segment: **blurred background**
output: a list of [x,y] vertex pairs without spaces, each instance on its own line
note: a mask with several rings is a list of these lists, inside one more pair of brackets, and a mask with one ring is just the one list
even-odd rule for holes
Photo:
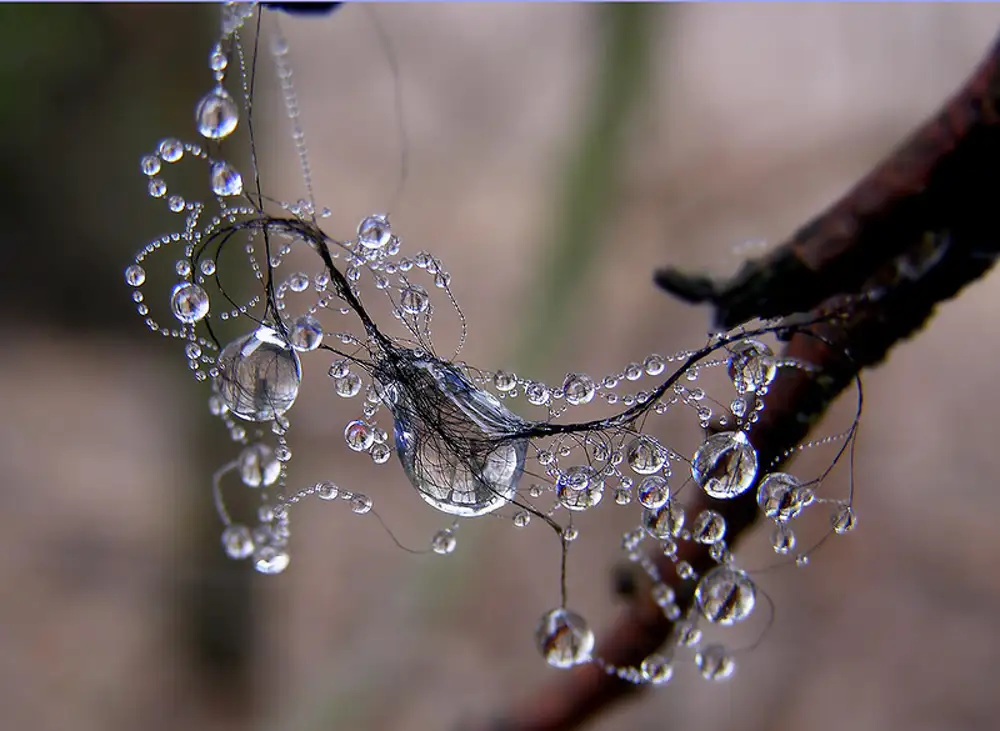
[[[499,712],[554,675],[533,648],[534,622],[558,600],[558,552],[550,532],[491,519],[463,527],[454,556],[413,556],[398,549],[375,522],[320,503],[299,511],[289,571],[273,579],[222,558],[210,494],[210,473],[235,453],[176,349],[149,334],[135,313],[121,274],[136,249],[178,224],[147,196],[137,162],[165,135],[193,138],[192,108],[211,83],[206,61],[219,16],[211,6],[7,5],[0,8],[0,179],[4,226],[0,448],[0,728],[38,731],[143,729],[445,729]],[[701,341],[708,313],[672,302],[651,285],[651,270],[665,262],[722,273],[784,237],[834,200],[964,82],[1000,28],[1000,7],[963,5],[401,5],[344,8],[324,18],[279,18],[289,41],[319,204],[331,207],[330,234],[348,237],[362,216],[385,209],[401,177],[393,83],[402,91],[409,170],[392,221],[408,250],[430,249],[444,260],[470,326],[467,361],[556,381],[569,369],[602,375],[655,351],[667,354]],[[776,605],[773,626],[728,685],[708,685],[686,664],[669,686],[599,718],[592,728],[817,729],[985,729],[996,727],[1000,595],[997,458],[989,416],[1000,404],[994,378],[1000,347],[991,340],[1000,281],[993,275],[944,307],[928,329],[868,377],[856,476],[859,530],[824,546],[808,568],[767,572],[759,581]],[[319,389],[319,364],[306,359],[306,389],[295,409],[294,472],[366,491],[404,543],[421,544],[446,522],[421,502],[392,463],[379,469],[335,446],[352,412]],[[627,520],[610,509],[588,526],[570,556],[572,602],[599,630],[616,615],[609,576]],[[258,92],[265,191],[291,201],[304,193],[280,97],[273,87]],[[743,549],[749,566],[767,563],[766,537],[754,536]],[[820,433],[836,433],[851,423],[849,402],[836,409]],[[370,11],[374,10],[399,63],[395,79]]]

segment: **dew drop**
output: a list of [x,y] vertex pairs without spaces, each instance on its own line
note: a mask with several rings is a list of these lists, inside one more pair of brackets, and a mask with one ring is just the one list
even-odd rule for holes
[[742,431],[719,432],[709,437],[698,449],[693,457],[691,470],[694,481],[711,497],[718,499],[730,499],[742,494],[753,484],[757,471],[757,454]]
[[186,203],[183,197],[178,195],[171,195],[168,199],[168,208],[175,213],[179,213],[184,210]]
[[250,556],[254,551],[254,543],[252,539],[250,530],[245,526],[237,524],[230,524],[223,531],[221,540],[226,554],[229,558],[237,560],[244,559]]
[[701,674],[706,680],[721,681],[727,680],[734,675],[736,668],[735,661],[722,645],[713,644],[700,649],[695,656],[695,662]]
[[363,219],[359,225],[357,232],[359,244],[369,250],[376,250],[385,247],[390,241],[392,237],[391,227],[385,215],[373,215]]
[[627,452],[627,460],[631,469],[638,474],[645,475],[651,475],[662,469],[666,461],[666,454],[660,444],[654,439],[642,434],[630,443]]
[[715,510],[703,510],[695,519],[691,526],[692,539],[699,543],[709,545],[717,543],[724,538],[726,527],[725,518]]
[[669,539],[679,535],[684,525],[685,515],[683,508],[675,500],[669,499],[658,509],[644,509],[642,516],[642,527],[652,537],[658,539]]
[[524,528],[530,523],[531,515],[525,510],[517,510],[512,517],[513,525],[518,528]]
[[645,359],[644,366],[645,370],[648,375],[655,376],[660,375],[665,370],[665,363],[662,357],[654,354]]
[[198,132],[206,138],[216,140],[225,138],[233,132],[237,126],[239,117],[236,104],[231,95],[220,85],[200,99],[195,111],[195,119]]
[[853,508],[849,505],[842,505],[834,514],[831,519],[831,523],[833,528],[836,533],[842,535],[854,530],[857,520]]
[[645,658],[640,665],[640,672],[644,681],[654,684],[660,685],[665,684],[670,681],[673,675],[673,666],[667,658],[659,654],[654,654]]
[[315,491],[317,496],[324,500],[330,501],[336,499],[339,494],[339,489],[336,484],[331,481],[324,481],[316,484]]
[[560,475],[556,486],[558,499],[565,508],[574,511],[583,511],[597,506],[602,501],[604,486],[604,480],[595,469],[587,465],[580,465],[568,468]]
[[268,445],[258,443],[246,447],[241,453],[239,459],[239,468],[241,479],[248,487],[264,487],[272,485],[277,481],[281,471],[281,465],[274,452]]
[[737,390],[741,394],[755,391],[770,384],[773,380],[777,371],[772,349],[758,340],[747,339],[736,343],[732,346],[727,362],[728,373]]
[[410,284],[400,290],[400,295],[399,306],[405,313],[416,315],[424,312],[428,309],[429,303],[429,296],[426,290],[419,286]]
[[517,380],[515,374],[500,370],[496,372],[493,379],[494,385],[498,391],[504,392],[508,392],[514,389],[517,385]]
[[274,330],[268,327],[262,327],[249,334],[236,339],[226,346],[219,355],[215,388],[233,415],[249,421],[269,421],[285,413],[294,404],[301,381],[301,366],[297,355]]
[[369,424],[361,420],[354,420],[349,422],[345,429],[345,441],[350,449],[359,452],[364,452],[371,448],[374,443],[374,434],[373,430]]
[[771,534],[771,541],[773,550],[780,555],[787,555],[795,548],[796,542],[796,537],[792,529],[785,523],[777,523],[774,528]]
[[164,181],[160,178],[150,178],[148,185],[148,192],[151,197],[160,198],[166,195],[167,187]]
[[295,320],[289,332],[289,343],[297,350],[303,352],[313,351],[319,347],[323,338],[323,329],[318,319],[311,315],[302,315]]
[[310,281],[308,276],[300,271],[291,275],[288,280],[289,288],[294,292],[299,293],[304,291],[308,288]]
[[125,269],[125,280],[127,284],[133,287],[139,287],[145,282],[146,274],[143,268],[137,264],[132,264]]
[[274,575],[279,574],[285,570],[289,564],[290,560],[289,554],[283,549],[271,546],[265,545],[256,550],[254,557],[254,567],[258,572],[269,575]]
[[200,286],[190,283],[183,283],[176,286],[173,290],[171,298],[171,308],[176,318],[182,323],[191,324],[200,321],[208,314],[210,305],[207,293]]
[[525,388],[525,397],[528,402],[533,405],[540,406],[545,405],[550,400],[550,391],[544,384],[536,382],[531,382]]
[[351,499],[351,509],[354,514],[363,515],[371,511],[373,504],[372,499],[366,495],[357,492]]
[[154,155],[145,155],[140,162],[140,168],[143,174],[150,177],[159,173],[161,168],[161,163],[159,158]]
[[184,151],[183,145],[177,138],[166,138],[160,142],[158,149],[160,157],[166,162],[171,163],[176,163],[183,157]]
[[240,195],[243,190],[243,182],[241,174],[225,161],[220,161],[212,164],[210,171],[210,182],[213,193],[220,196],[233,196]]
[[731,625],[747,618],[754,610],[756,595],[755,586],[745,572],[727,565],[716,567],[704,575],[699,582],[695,592],[695,600],[703,616],[711,622],[725,626]]
[[767,517],[778,522],[786,522],[798,516],[812,498],[812,491],[802,487],[800,481],[790,473],[776,472],[768,475],[763,479],[758,487],[757,496],[758,505]]
[[589,661],[595,644],[594,634],[582,616],[563,608],[558,608],[548,612],[542,616],[536,629],[536,642],[541,653],[549,664],[558,668],[567,668]]
[[643,507],[651,510],[655,510],[663,506],[670,497],[670,493],[667,480],[659,476],[648,476],[642,480],[637,489],[637,496],[640,503]]
[[457,545],[457,541],[453,531],[446,529],[437,532],[433,537],[431,545],[434,552],[441,555],[445,555],[453,553]]
[[562,388],[567,402],[574,406],[586,404],[592,401],[596,392],[596,387],[594,381],[589,377],[583,374],[576,373],[572,373],[567,375],[563,383]]

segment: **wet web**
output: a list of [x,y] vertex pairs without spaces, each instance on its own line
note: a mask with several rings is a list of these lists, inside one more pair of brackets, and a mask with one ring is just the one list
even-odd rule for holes
[[[600,378],[572,371],[559,383],[548,384],[503,370],[482,370],[458,360],[469,332],[444,263],[427,250],[408,255],[387,213],[365,216],[351,240],[336,240],[322,229],[329,212],[317,207],[287,44],[276,20],[257,5],[225,6],[220,34],[207,56],[214,84],[200,100],[192,100],[199,141],[165,138],[139,162],[150,196],[183,218],[183,228],[147,243],[124,272],[137,310],[151,331],[181,342],[187,364],[237,448],[210,480],[221,523],[223,551],[234,560],[247,560],[262,574],[278,574],[289,568],[292,507],[321,500],[346,504],[355,515],[372,514],[385,527],[371,497],[328,479],[297,488],[288,434],[303,375],[302,358],[327,359],[328,389],[355,407],[343,430],[345,445],[381,469],[401,470],[424,503],[453,520],[414,552],[454,553],[460,524],[486,516],[503,518],[518,530],[538,521],[552,530],[560,550],[559,605],[543,614],[536,628],[537,646],[548,663],[561,669],[592,661],[629,682],[665,684],[684,649],[706,679],[725,680],[735,672],[735,651],[705,639],[699,626],[726,627],[750,618],[763,595],[752,578],[770,567],[743,569],[727,542],[726,518],[711,507],[686,515],[685,493],[699,492],[721,503],[755,491],[779,565],[804,564],[823,540],[854,529],[853,473],[839,496],[830,471],[845,455],[851,464],[861,413],[860,381],[855,418],[845,431],[798,448],[833,448],[829,468],[808,479],[761,464],[749,434],[764,408],[769,387],[782,370],[812,367],[774,354],[773,342],[843,313],[820,315],[812,322],[765,322],[714,335],[698,348],[642,358]],[[574,545],[582,536],[576,517],[612,506],[633,512],[635,526],[621,537],[624,556],[648,578],[650,597],[676,626],[671,645],[634,667],[616,667],[596,654],[594,633],[581,613],[569,607],[566,585]],[[291,203],[271,197],[259,171],[253,104],[263,63],[274,66],[299,160],[307,197]],[[202,201],[176,194],[164,179],[169,167],[189,161],[201,168],[212,193]],[[658,439],[657,423],[671,414],[688,422],[700,441],[694,450],[675,449]],[[224,496],[229,489],[254,489],[262,495],[255,526],[233,519]],[[802,549],[794,526],[803,513],[819,509],[830,512],[829,530]],[[441,308],[458,316],[458,347],[439,354],[431,327]],[[375,26],[397,83],[394,97],[401,149],[399,194],[406,179],[406,147],[395,57],[383,29]],[[169,249],[177,257],[170,285],[148,294],[146,265]],[[680,555],[684,542],[705,546],[714,566],[700,573]],[[292,251],[312,255],[312,269],[289,271]],[[673,587],[679,582],[693,587],[694,602],[684,610]],[[250,176],[244,178],[233,161],[248,151]],[[169,309],[168,326],[152,317],[150,304]],[[376,305],[389,312],[388,321],[373,315]],[[665,577],[663,557],[674,575]]]

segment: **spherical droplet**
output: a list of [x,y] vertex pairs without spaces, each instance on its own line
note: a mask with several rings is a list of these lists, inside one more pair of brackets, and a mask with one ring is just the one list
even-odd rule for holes
[[660,476],[651,475],[643,479],[640,483],[637,490],[637,496],[640,503],[643,507],[651,510],[655,510],[663,506],[670,497],[670,493],[667,479]]
[[767,345],[759,341],[747,338],[732,345],[727,362],[728,373],[734,384],[738,393],[754,392],[759,388],[769,385],[775,377],[777,370],[772,351]]
[[269,421],[287,412],[295,402],[301,380],[301,367],[298,356],[272,328],[262,327],[249,334],[238,338],[225,347],[219,355],[215,388],[231,412],[239,418],[251,421]]
[[219,161],[212,164],[210,171],[210,182],[213,193],[220,196],[233,196],[241,194],[243,190],[243,182],[241,174],[225,161]]
[[832,527],[836,533],[842,535],[854,530],[857,521],[853,508],[849,505],[842,505],[834,514],[831,519]]
[[713,644],[700,649],[695,656],[696,664],[701,674],[706,680],[721,681],[727,680],[733,676],[736,668],[735,661],[722,645]]
[[143,174],[147,176],[153,176],[159,173],[161,166],[160,159],[154,155],[145,155],[140,162],[140,168]]
[[757,501],[760,508],[768,518],[780,522],[786,522],[798,516],[804,508],[812,500],[813,492],[807,488],[802,487],[800,481],[790,473],[776,472],[768,475],[759,483],[757,494]]
[[665,368],[665,362],[661,356],[654,354],[646,358],[644,362],[644,367],[647,374],[653,376],[661,375]]
[[374,443],[374,432],[371,426],[366,422],[359,420],[354,420],[349,422],[345,429],[345,441],[350,449],[359,452],[364,452],[371,448]]
[[399,306],[406,313],[415,315],[422,313],[428,309],[429,303],[429,296],[426,290],[422,287],[410,284],[400,290],[400,297]]
[[594,468],[585,465],[571,467],[565,470],[559,478],[556,485],[559,501],[566,508],[573,511],[582,511],[595,507],[600,503],[603,496],[604,480]]
[[351,398],[355,396],[360,392],[362,384],[361,378],[356,374],[349,372],[344,376],[336,379],[334,383],[334,387],[337,394],[344,398]]
[[567,402],[574,406],[586,404],[592,401],[596,392],[596,387],[594,381],[589,377],[583,374],[575,373],[571,373],[566,376],[562,388]]
[[237,106],[231,95],[223,87],[218,86],[200,100],[195,111],[195,119],[198,132],[204,137],[215,140],[225,138],[235,130],[239,118]]
[[339,494],[339,489],[336,484],[331,481],[324,481],[317,484],[315,489],[316,495],[325,501],[335,500]]
[[513,390],[517,385],[517,380],[515,374],[500,370],[496,372],[493,379],[494,385],[498,391],[505,392]]
[[517,510],[512,517],[512,521],[515,527],[520,528],[526,527],[530,523],[531,516],[526,510]]
[[165,162],[172,163],[178,162],[183,156],[184,152],[183,144],[175,138],[166,138],[160,142],[158,149],[159,155]]
[[281,465],[274,452],[267,444],[257,443],[249,446],[242,450],[239,459],[239,468],[241,479],[249,487],[266,487],[272,485],[278,480],[281,470]]
[[685,516],[684,510],[677,501],[669,499],[658,509],[644,509],[642,516],[642,527],[651,537],[662,540],[678,536],[683,528]]
[[691,527],[691,531],[692,539],[699,543],[709,545],[717,543],[724,538],[726,527],[725,519],[721,514],[713,510],[703,510],[695,519]]
[[709,496],[719,499],[730,499],[742,494],[753,484],[757,471],[757,454],[742,431],[719,432],[711,436],[698,448],[692,460],[692,475],[694,480]]
[[137,264],[132,264],[125,269],[125,279],[127,284],[133,287],[139,287],[145,282],[146,274],[143,268]]
[[373,506],[373,500],[365,494],[357,493],[352,496],[350,503],[352,512],[356,514],[362,515],[370,512]]
[[289,554],[284,549],[266,545],[257,549],[254,555],[254,568],[259,572],[264,574],[273,575],[283,572],[289,564],[290,560]]
[[536,382],[531,382],[525,388],[525,397],[527,401],[533,405],[540,406],[544,405],[550,400],[550,391],[544,384]]
[[385,215],[372,215],[362,220],[358,227],[358,243],[367,249],[376,250],[385,247],[390,241],[392,237],[391,227]]
[[627,460],[631,469],[638,474],[645,475],[651,475],[662,469],[666,461],[666,454],[660,444],[654,439],[645,435],[640,435],[630,443],[627,452]]
[[796,542],[796,537],[792,529],[785,523],[777,523],[774,528],[771,534],[771,541],[773,550],[780,555],[787,555],[795,548]]
[[640,665],[640,672],[644,681],[654,684],[665,684],[670,681],[673,675],[673,667],[668,658],[658,654],[654,654],[645,658]]
[[457,540],[452,530],[445,529],[437,532],[432,539],[432,550],[436,553],[444,555],[453,553],[457,544]]
[[166,193],[167,187],[162,178],[151,178],[148,183],[148,192],[151,197],[158,198],[162,198]]
[[563,608],[558,608],[548,612],[542,616],[536,629],[536,642],[541,653],[549,664],[558,668],[567,668],[589,661],[595,644],[595,638],[586,621],[579,615]]
[[296,350],[304,352],[312,351],[319,347],[322,341],[324,332],[318,319],[311,315],[302,315],[295,320],[289,331],[289,342]]
[[171,297],[171,308],[176,318],[183,323],[190,324],[200,321],[208,314],[210,307],[209,297],[205,290],[199,286],[191,283],[182,283],[174,287]]
[[373,445],[369,453],[374,463],[379,464],[385,464],[391,458],[392,452],[391,448],[385,444],[378,443]]
[[250,530],[245,526],[237,524],[231,524],[225,528],[222,534],[222,542],[226,555],[230,558],[238,560],[248,558],[254,551],[254,544],[252,539]]
[[746,619],[751,613],[755,605],[755,586],[744,571],[726,565],[716,567],[704,575],[699,582],[695,592],[695,600],[703,616],[711,622],[727,626]]

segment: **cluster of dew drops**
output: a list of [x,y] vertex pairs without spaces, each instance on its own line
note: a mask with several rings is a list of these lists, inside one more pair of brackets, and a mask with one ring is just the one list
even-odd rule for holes
[[[327,372],[335,396],[362,405],[343,429],[346,447],[382,466],[396,459],[419,496],[453,521],[430,539],[428,550],[441,555],[456,551],[459,521],[486,515],[507,519],[518,530],[538,521],[556,529],[564,555],[581,533],[572,518],[606,504],[637,510],[637,526],[622,537],[624,555],[650,576],[652,598],[675,627],[673,641],[635,667],[618,667],[595,655],[595,635],[581,614],[561,605],[543,615],[536,629],[536,644],[548,663],[560,669],[591,662],[631,683],[665,684],[685,649],[705,679],[724,680],[735,673],[734,652],[703,639],[701,624],[730,626],[750,617],[757,603],[757,587],[728,546],[724,515],[708,508],[688,517],[677,493],[689,483],[716,500],[732,500],[756,485],[758,507],[772,524],[772,550],[804,565],[808,553],[796,553],[795,520],[810,506],[829,505],[833,534],[848,533],[856,524],[851,502],[818,496],[818,483],[762,466],[746,432],[758,419],[768,388],[780,369],[805,367],[778,356],[747,329],[717,337],[719,357],[690,361],[694,351],[651,356],[600,378],[571,372],[556,386],[501,370],[483,371],[434,355],[430,332],[436,290],[457,310],[448,275],[440,260],[425,251],[406,257],[386,215],[364,217],[353,241],[329,241],[331,266],[284,274],[282,264],[295,245],[316,247],[289,220],[319,229],[311,202],[279,203],[284,223],[267,224],[262,202],[245,192],[242,174],[221,155],[222,141],[230,138],[251,106],[241,31],[256,9],[249,5],[229,5],[224,11],[221,36],[208,55],[214,85],[194,106],[198,143],[166,138],[139,162],[151,196],[185,219],[183,230],[151,240],[124,271],[137,311],[152,332],[180,341],[193,378],[209,387],[208,410],[223,422],[239,452],[212,476],[213,497],[223,526],[221,544],[230,559],[251,561],[257,572],[277,575],[289,567],[290,507],[311,497],[343,504],[358,516],[372,512],[373,498],[325,479],[296,490],[290,472],[289,417],[302,381],[301,357],[310,352],[332,357]],[[355,317],[365,286],[388,299],[406,338],[374,337],[372,327],[328,331],[324,320]],[[689,458],[676,452],[647,431],[647,417],[677,409],[692,413],[708,435]],[[168,190],[165,169],[191,159],[207,169],[213,202],[192,201]],[[148,258],[167,249],[176,255],[168,292],[150,298],[170,310],[169,327],[152,318],[146,293]],[[285,43],[279,39],[272,50],[308,183],[308,169]],[[232,519],[222,495],[226,481],[261,494],[254,526]],[[242,261],[258,292],[239,302],[220,287],[223,244],[242,249],[225,258],[227,281],[238,281],[231,271]],[[734,393],[722,401],[710,398],[697,383],[701,374],[714,367],[725,368]],[[678,548],[685,541],[706,546],[715,567],[699,575]],[[617,414],[575,426],[565,416],[575,408],[601,406]],[[694,605],[683,611],[671,583],[692,582]],[[243,104],[224,85],[229,66],[238,62]],[[523,419],[506,406],[522,398],[540,417]],[[222,345],[214,333],[225,325],[240,333]],[[449,414],[446,428],[428,422],[433,413]],[[459,458],[447,451],[455,442],[468,447]],[[657,388],[671,374],[670,363],[676,363],[670,388]],[[663,565],[672,565],[677,579],[662,576]]]

